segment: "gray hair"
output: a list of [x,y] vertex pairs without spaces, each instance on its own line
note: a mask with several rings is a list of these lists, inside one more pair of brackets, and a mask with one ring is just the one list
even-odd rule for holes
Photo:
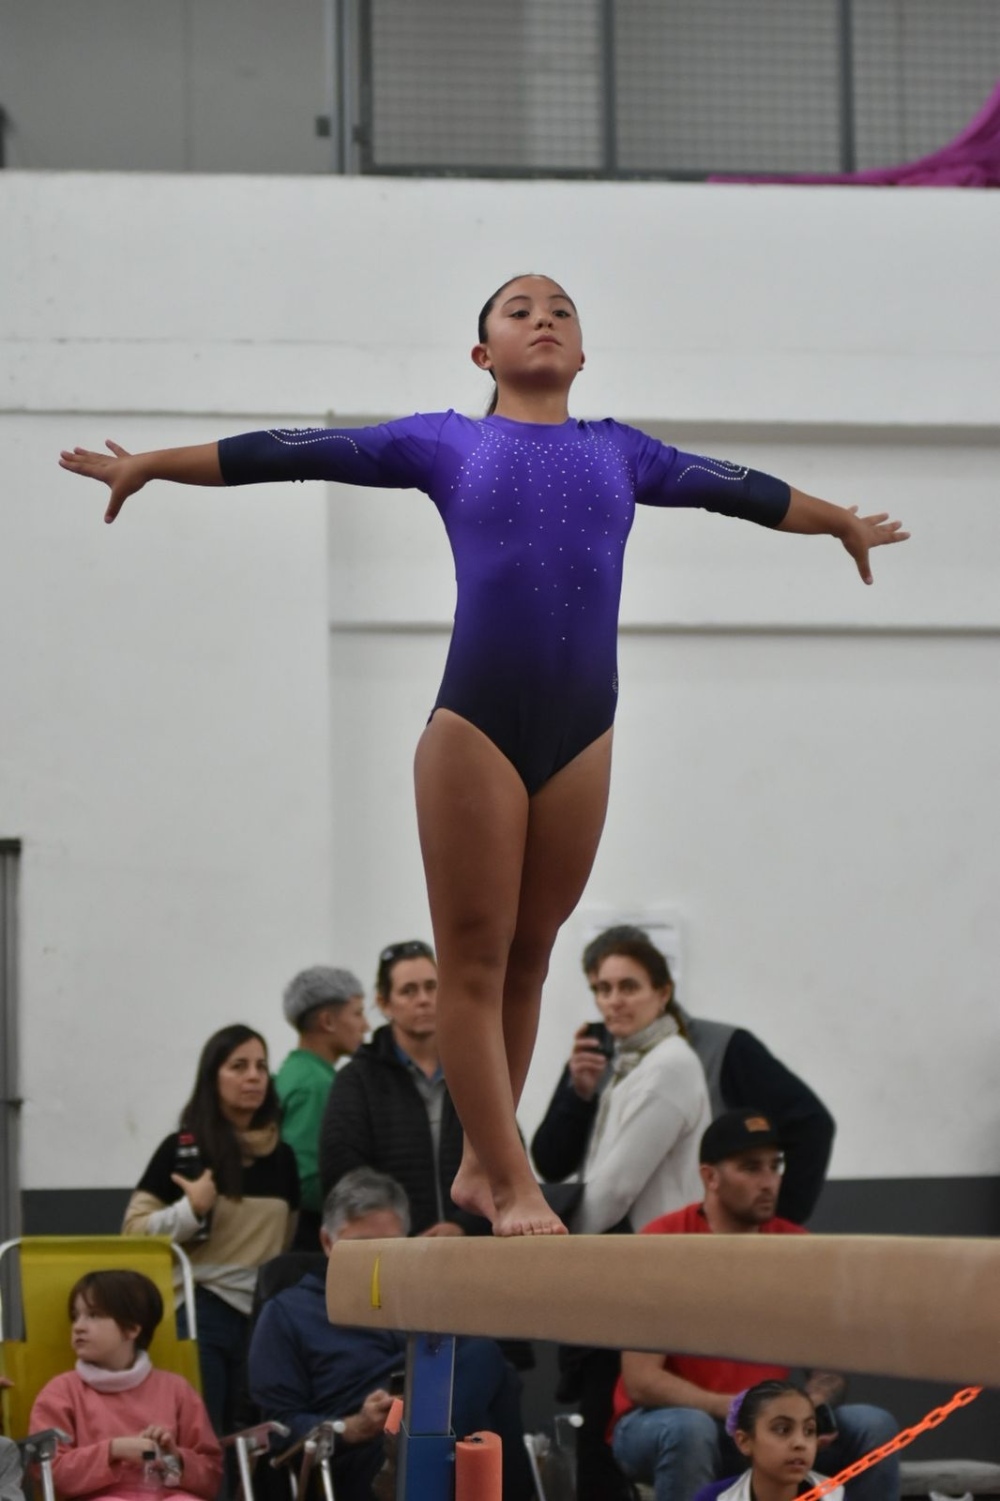
[[297,973],[286,987],[283,996],[283,1009],[286,1020],[299,1030],[308,1013],[322,1007],[343,1005],[354,997],[364,995],[364,985],[353,973],[345,969],[325,966],[313,966]]
[[324,1202],[322,1214],[322,1226],[332,1240],[336,1240],[346,1226],[372,1213],[387,1212],[395,1214],[400,1221],[403,1236],[408,1235],[410,1227],[410,1212],[407,1196],[401,1185],[390,1176],[368,1167],[359,1167],[344,1175],[330,1191]]

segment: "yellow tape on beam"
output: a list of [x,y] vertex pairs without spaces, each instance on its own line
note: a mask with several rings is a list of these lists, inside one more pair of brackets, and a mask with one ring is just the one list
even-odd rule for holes
[[327,1307],[332,1322],[420,1332],[542,1339],[615,1348],[695,1353],[729,1358],[1000,1386],[1000,1243],[989,1240],[897,1237],[606,1236],[345,1241],[335,1245],[328,1266]]

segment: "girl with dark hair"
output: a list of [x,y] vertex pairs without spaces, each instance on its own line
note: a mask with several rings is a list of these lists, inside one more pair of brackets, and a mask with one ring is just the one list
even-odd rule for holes
[[455,558],[458,592],[455,625],[441,688],[415,757],[417,813],[440,976],[438,1035],[446,1078],[466,1134],[466,1153],[452,1189],[454,1201],[489,1218],[497,1235],[561,1232],[532,1172],[514,1119],[535,1041],[542,986],[556,934],[579,900],[593,863],[605,815],[617,690],[616,639],[623,556],[636,504],[700,507],[786,531],[835,536],[870,583],[869,550],[907,535],[884,515],[863,517],[736,464],[680,452],[616,421],[578,421],[568,416],[569,391],[585,360],[576,304],[548,277],[524,274],[504,283],[482,308],[472,360],[495,381],[495,402],[484,420],[448,411],[360,429],[271,430],[196,446],[135,455],[109,442],[110,455],[79,449],[62,452],[62,467],[110,485],[107,522],[152,478],[213,486],[290,479],[319,479],[426,491],[442,514]]
[[190,1498],[213,1501],[223,1475],[221,1450],[200,1397],[181,1376],[154,1368],[146,1351],[164,1312],[160,1293],[150,1279],[135,1271],[117,1269],[88,1272],[72,1289],[67,1302],[76,1366],[44,1385],[32,1406],[30,1431],[57,1428],[70,1435],[70,1443],[59,1446],[52,1465],[56,1491],[62,1501],[98,1496],[107,1501],[146,1501],[157,1484],[179,1500]]
[[279,1136],[280,1109],[262,1036],[248,1027],[237,1023],[214,1033],[202,1050],[190,1099],[181,1113],[180,1130],[166,1137],[153,1155],[126,1209],[123,1234],[169,1234],[189,1254],[194,1274],[199,1355],[205,1401],[217,1433],[231,1431],[244,1381],[245,1352],[257,1267],[290,1246],[300,1197],[294,1152]]
[[[827,1478],[812,1471],[818,1448],[817,1412],[811,1399],[801,1388],[782,1380],[767,1380],[738,1395],[732,1403],[726,1429],[740,1453],[750,1464],[744,1474],[712,1483],[698,1491],[693,1501],[792,1501]],[[843,1501],[844,1489],[838,1486],[826,1493],[830,1501]]]

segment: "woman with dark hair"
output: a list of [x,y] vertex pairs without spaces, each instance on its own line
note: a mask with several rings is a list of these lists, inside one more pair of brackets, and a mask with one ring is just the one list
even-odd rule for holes
[[664,955],[645,937],[622,939],[603,953],[593,984],[594,997],[614,1044],[608,1081],[601,1095],[582,1171],[583,1195],[571,1225],[576,1232],[600,1233],[625,1223],[636,1232],[651,1220],[696,1200],[701,1192],[698,1155],[700,1139],[712,1118],[703,1068],[686,1039],[684,1023],[674,999],[672,978]]
[[869,550],[906,536],[886,515],[859,516],[743,466],[680,452],[612,419],[590,422],[569,418],[569,392],[585,361],[576,304],[548,277],[524,274],[504,283],[482,308],[472,360],[495,381],[495,401],[485,419],[469,419],[451,410],[358,429],[273,430],[135,456],[109,441],[110,454],[64,450],[62,467],[110,485],[105,519],[112,522],[127,499],[154,478],[208,486],[312,478],[427,492],[440,510],[454,552],[458,591],[455,624],[441,688],[417,750],[415,769],[418,823],[441,980],[439,1038],[444,1071],[466,1135],[465,1155],[451,1191],[455,1202],[490,1219],[497,1235],[556,1233],[565,1229],[546,1202],[528,1161],[514,1117],[534,1048],[542,989],[555,937],[581,896],[595,856],[605,816],[618,685],[616,647],[623,555],[636,504],[699,507],[785,531],[835,536],[870,583]]
[[290,1245],[299,1199],[299,1184],[294,1152],[279,1136],[280,1107],[269,1068],[265,1041],[254,1029],[237,1023],[212,1034],[202,1050],[192,1094],[181,1114],[179,1131],[168,1136],[155,1151],[127,1207],[122,1233],[169,1235],[186,1249],[194,1271],[198,1341],[204,1398],[217,1433],[230,1431],[244,1380],[245,1353],[257,1267]]
[[57,1494],[64,1501],[99,1497],[106,1501],[138,1501],[141,1496],[167,1488],[176,1501],[214,1501],[222,1475],[222,1454],[201,1398],[180,1375],[154,1368],[146,1351],[163,1314],[163,1301],[153,1281],[132,1269],[94,1270],[80,1278],[69,1293],[68,1310],[76,1367],[55,1377],[41,1389],[31,1410],[30,1431],[56,1428],[69,1435],[69,1443],[59,1446],[52,1465]]

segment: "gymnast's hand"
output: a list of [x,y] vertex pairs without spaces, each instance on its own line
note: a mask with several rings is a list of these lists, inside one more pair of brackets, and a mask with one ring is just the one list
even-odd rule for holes
[[867,584],[871,584],[873,580],[869,562],[869,552],[874,547],[908,540],[910,534],[902,529],[902,522],[890,520],[887,512],[864,517],[858,516],[858,506],[852,506],[847,508],[850,518],[841,535],[842,544],[855,561],[861,578]]
[[125,501],[152,479],[202,486],[220,486],[224,484],[218,454],[218,444],[213,442],[136,454],[132,454],[113,441],[106,440],[109,455],[78,448],[62,451],[59,462],[64,469],[107,483],[111,492],[104,518],[107,523],[113,522]]
[[860,517],[857,506],[841,507],[791,487],[788,510],[776,530],[805,535],[830,535],[838,538],[855,562],[862,582],[873,583],[868,554],[874,547],[907,540],[910,534],[901,529],[901,522],[889,520],[888,512]]
[[105,440],[110,454],[90,451],[79,447],[60,453],[59,465],[73,473],[100,480],[108,485],[111,492],[104,518],[107,523],[113,522],[125,501],[143,487],[149,477],[144,470],[142,455],[133,455],[111,440]]

